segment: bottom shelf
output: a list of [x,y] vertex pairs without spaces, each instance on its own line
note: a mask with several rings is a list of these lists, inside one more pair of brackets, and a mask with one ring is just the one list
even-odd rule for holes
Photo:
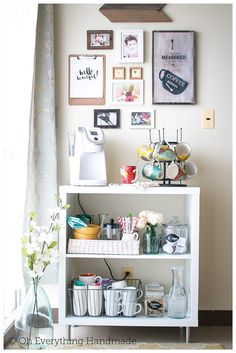
[[153,317],[147,317],[143,315],[138,315],[135,317],[126,317],[120,316],[116,317],[98,316],[99,317],[85,316],[81,317],[70,315],[62,319],[59,314],[59,324],[66,325],[91,326],[139,326],[160,327],[164,326],[169,327],[194,327],[198,326],[198,320],[190,317],[187,317],[183,319],[173,319],[166,316],[161,318]]

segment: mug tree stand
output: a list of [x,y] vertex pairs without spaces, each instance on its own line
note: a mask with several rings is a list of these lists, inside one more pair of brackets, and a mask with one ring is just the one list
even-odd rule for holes
[[170,179],[166,177],[166,171],[167,167],[173,162],[167,161],[159,161],[159,163],[163,165],[162,171],[163,169],[164,176],[161,180],[159,184],[159,186],[170,187],[184,187],[188,186],[186,184],[182,184],[182,180],[178,181],[175,181]]

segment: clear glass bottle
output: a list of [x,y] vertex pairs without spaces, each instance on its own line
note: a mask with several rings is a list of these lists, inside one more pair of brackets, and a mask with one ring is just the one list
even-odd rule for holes
[[183,273],[184,267],[182,266],[171,267],[172,273],[172,285],[169,292],[168,299],[168,310],[167,315],[172,318],[179,319],[184,318],[186,317],[187,307],[187,298],[185,289],[183,285]]
[[143,235],[143,252],[146,254],[155,254],[159,253],[161,238],[160,231],[161,233],[161,227],[148,224],[146,227],[145,233]]
[[52,312],[48,297],[46,293],[40,285],[41,284],[33,282],[30,287],[22,305],[19,310],[18,314],[15,321],[15,328],[17,336],[17,341],[19,345],[23,348],[28,349],[42,349],[47,347],[46,341],[53,338],[53,323]]

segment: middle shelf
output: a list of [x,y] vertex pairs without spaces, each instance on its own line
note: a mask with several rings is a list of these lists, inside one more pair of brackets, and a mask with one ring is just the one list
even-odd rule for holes
[[161,253],[149,255],[140,253],[141,254],[135,255],[125,255],[127,254],[121,255],[117,255],[111,254],[113,255],[99,254],[66,254],[66,258],[87,258],[94,259],[98,258],[123,259],[132,259],[139,260],[143,259],[148,260],[191,260],[193,255],[189,254],[178,254],[172,255]]

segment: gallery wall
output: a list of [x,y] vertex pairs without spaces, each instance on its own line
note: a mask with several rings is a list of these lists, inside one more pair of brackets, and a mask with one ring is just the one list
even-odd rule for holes
[[[60,185],[69,183],[67,132],[80,126],[93,127],[93,110],[103,108],[121,108],[121,129],[105,129],[108,182],[120,182],[119,169],[120,165],[134,165],[137,159],[136,150],[141,144],[148,143],[148,130],[130,129],[128,121],[132,108],[111,105],[111,83],[113,66],[125,66],[119,63],[119,43],[118,30],[123,29],[144,29],[144,59],[143,68],[144,90],[144,109],[156,109],[156,129],[165,128],[167,140],[173,140],[176,135],[176,129],[183,128],[183,139],[191,144],[192,150],[191,160],[198,165],[198,175],[188,182],[188,186],[199,186],[201,190],[200,233],[200,292],[199,302],[201,310],[231,310],[231,274],[232,233],[231,203],[232,187],[231,183],[232,117],[232,12],[231,5],[170,4],[165,6],[165,12],[172,18],[173,22],[167,23],[112,23],[100,13],[98,4],[76,4],[71,5],[54,5],[55,23],[55,64],[58,156],[58,181]],[[152,30],[196,30],[196,89],[197,105],[152,105]],[[87,49],[87,30],[114,30],[114,50],[96,50],[96,54],[106,54],[106,104],[102,106],[68,105],[68,55],[73,54],[90,54],[95,52]],[[204,109],[215,109],[215,129],[201,129],[201,114]],[[147,272],[137,262],[136,269],[141,277]],[[124,64],[127,68],[133,64]],[[157,129],[153,136],[157,138]]]

